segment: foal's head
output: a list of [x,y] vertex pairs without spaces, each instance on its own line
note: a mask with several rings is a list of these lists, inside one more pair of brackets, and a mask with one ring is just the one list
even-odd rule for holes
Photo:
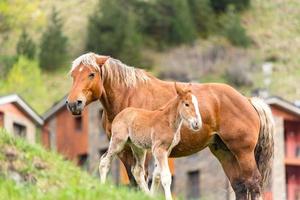
[[175,87],[179,100],[178,110],[180,115],[184,121],[185,122],[189,125],[189,128],[195,131],[197,131],[201,128],[202,124],[200,112],[199,113],[198,101],[196,97],[193,94],[191,90],[191,84],[186,88],[182,88],[175,83]]
[[102,94],[103,87],[101,77],[101,68],[106,61],[110,57],[104,56],[99,56],[93,53],[89,53],[81,56],[74,60],[72,65],[71,74],[73,79],[73,83],[72,88],[68,96],[66,103],[68,108],[73,115],[81,115],[82,111],[86,105],[100,98]]

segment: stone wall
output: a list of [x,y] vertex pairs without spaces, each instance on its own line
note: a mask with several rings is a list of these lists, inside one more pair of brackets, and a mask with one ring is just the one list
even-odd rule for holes
[[193,155],[187,157],[179,158],[175,159],[175,165],[174,192],[176,196],[186,199],[188,190],[187,186],[188,184],[188,172],[199,170],[200,176],[199,184],[200,198],[204,200],[206,199],[223,200],[229,199],[232,196],[233,192],[225,175],[221,166],[217,159],[212,155],[208,148]]
[[[89,164],[88,167],[88,171],[92,174],[98,176],[99,174],[98,169],[100,158],[102,155],[107,149],[109,145],[109,140],[102,126],[102,118],[101,120],[103,110],[102,105],[98,102],[92,102],[88,107],[89,111],[87,112],[89,113],[88,120],[89,125],[88,126],[89,137],[88,142],[89,143],[88,148],[88,160]],[[115,158],[113,162],[110,174],[110,176],[115,183],[119,183],[119,175],[120,177],[119,170],[120,172],[119,166],[119,162],[118,158]]]

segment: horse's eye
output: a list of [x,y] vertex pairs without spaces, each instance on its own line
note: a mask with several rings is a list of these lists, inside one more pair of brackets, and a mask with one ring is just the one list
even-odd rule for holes
[[89,79],[93,79],[95,77],[95,73],[90,73],[92,74],[89,74],[88,78],[89,76]]
[[186,105],[184,106],[189,107],[189,104],[187,103],[184,104]]

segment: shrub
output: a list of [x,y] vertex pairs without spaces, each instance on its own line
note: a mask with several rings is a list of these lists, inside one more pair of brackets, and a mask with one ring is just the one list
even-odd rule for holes
[[63,66],[64,65],[66,61],[68,56],[67,53],[67,37],[63,35],[62,29],[62,25],[63,27],[62,21],[58,15],[58,13],[54,7],[53,9],[50,18],[50,20],[42,36],[40,47],[39,62],[41,67],[48,70],[53,70]]
[[5,55],[1,55],[0,58],[0,79],[4,79],[7,75],[7,74],[10,69],[14,64],[17,60],[17,56],[11,56]]
[[238,11],[244,10],[245,8],[249,7],[250,3],[250,0],[210,0],[211,2],[212,8],[217,12],[223,12],[227,10],[227,9],[230,5],[235,7]]
[[1,93],[16,93],[20,95],[29,102],[30,102],[33,107],[38,111],[44,111],[45,106],[42,98],[46,98],[46,89],[44,84],[41,78],[41,73],[38,65],[36,61],[30,60],[24,56],[20,56],[9,72],[7,78],[5,82],[5,87],[1,88]]
[[35,57],[36,47],[33,41],[28,34],[25,29],[23,29],[17,44],[17,48],[16,50],[18,55],[22,55],[28,57],[29,59],[33,59]]
[[101,54],[105,54],[113,56],[123,60],[125,62],[134,65],[139,64],[141,59],[141,34],[138,28],[137,23],[138,16],[134,13],[133,8],[131,3],[126,1],[110,0],[100,0],[97,8],[94,13],[90,16],[88,24],[88,32],[86,42],[86,49],[89,51],[93,51]]
[[211,0],[188,0],[191,12],[192,17],[197,30],[202,37],[206,37],[210,34],[214,32],[216,24],[216,16],[211,6],[210,1]]
[[233,65],[226,69],[225,75],[227,80],[232,84],[235,86],[239,87],[246,86],[252,86],[253,84],[253,80],[251,74],[251,65],[249,60],[243,59],[238,60],[238,58],[234,64],[233,62]]
[[241,23],[240,16],[236,13],[233,7],[229,7],[225,15],[221,18],[221,24],[223,29],[222,31],[224,35],[233,45],[237,46],[246,47],[250,45],[250,39],[248,35],[247,36],[245,28],[241,25]]
[[144,34],[155,39],[157,43],[164,44],[171,44],[192,43],[196,38],[197,34],[195,26],[193,19],[191,15],[190,8],[187,0],[158,0],[154,2],[149,1],[144,3],[143,12],[143,26],[142,24]]

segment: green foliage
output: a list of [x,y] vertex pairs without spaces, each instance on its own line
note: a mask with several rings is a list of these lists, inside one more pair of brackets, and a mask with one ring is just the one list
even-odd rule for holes
[[188,0],[192,16],[197,30],[202,37],[206,37],[208,36],[215,31],[217,18],[215,13],[211,6],[210,1],[211,0]]
[[67,50],[67,37],[63,34],[62,27],[63,26],[62,21],[58,14],[57,9],[53,8],[47,27],[42,36],[40,47],[39,62],[41,67],[48,70],[52,70],[57,69],[61,67],[65,64],[68,57]]
[[[142,200],[151,199],[142,193],[130,190],[124,187],[118,187],[107,184],[108,185],[100,185],[98,178],[91,177],[86,172],[82,171],[71,162],[67,161],[60,155],[54,152],[46,151],[41,145],[31,145],[21,138],[15,138],[4,130],[0,128],[0,164],[1,168],[0,173],[0,195],[1,199],[28,200],[64,200],[69,199],[96,200],[113,200],[117,199]],[[9,162],[5,155],[5,149],[8,148],[13,149],[16,154],[16,161],[13,162],[15,174],[19,174],[22,176],[33,177],[31,178],[36,181],[32,182],[25,179],[19,182],[14,181],[10,176],[6,167]],[[39,169],[35,167],[35,162],[38,160],[45,165],[45,169]]]
[[138,31],[137,20],[138,16],[134,12],[132,5],[128,1],[122,0],[103,0],[99,2],[98,7],[94,13],[89,19],[87,40],[86,45],[86,49],[89,51],[93,51],[98,53],[103,54],[111,55],[118,58],[127,63],[134,65],[139,64],[141,60],[141,34],[139,30]]
[[229,7],[227,10],[226,14],[220,19],[221,23],[223,30],[222,30],[224,35],[233,45],[243,47],[247,47],[249,46],[251,41],[250,40],[249,36],[246,34],[246,30],[245,29],[241,24],[240,16],[236,13],[233,7]]
[[176,44],[185,43],[189,43],[193,42],[196,38],[196,31],[190,13],[189,6],[186,0],[158,0],[158,5],[164,14],[163,17],[168,17],[169,21],[168,34],[168,38],[162,38],[165,39],[171,43]]
[[18,42],[17,45],[17,53],[19,56],[22,55],[28,57],[30,59],[34,59],[36,50],[36,47],[33,41],[28,34],[25,29],[23,29]]
[[191,43],[195,40],[197,35],[196,30],[190,11],[189,5],[187,0],[159,0],[152,2],[153,1],[144,2],[143,8],[141,13],[143,32],[146,35],[155,39],[157,43],[164,44],[172,44]]
[[239,11],[243,10],[248,7],[249,7],[250,3],[250,0],[210,0],[213,8],[216,12],[222,12],[226,11],[229,6],[233,6]]
[[30,32],[34,34],[39,33],[38,30],[43,26],[44,22],[44,17],[43,12],[41,12],[40,0],[16,0],[12,1],[4,0],[0,0],[0,53],[6,54],[14,52],[16,43],[16,39],[20,34],[21,30],[26,27],[26,29],[32,31]]
[[8,72],[13,65],[17,60],[17,56],[13,56],[1,55],[0,58],[0,80],[5,78],[6,77]]
[[17,61],[9,72],[6,79],[5,83],[5,87],[1,88],[1,93],[16,93],[22,96],[26,100],[31,103],[37,111],[44,111],[45,109],[43,98],[46,98],[46,89],[43,82],[41,78],[41,73],[38,64],[34,61],[22,56],[20,56]]

